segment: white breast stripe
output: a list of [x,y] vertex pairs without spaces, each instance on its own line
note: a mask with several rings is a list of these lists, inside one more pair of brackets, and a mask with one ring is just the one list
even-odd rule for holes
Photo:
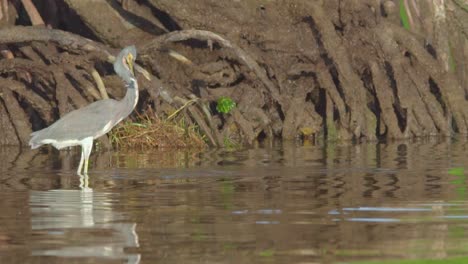
[[111,128],[112,126],[112,121],[110,121],[104,126],[103,130],[103,134],[107,133]]

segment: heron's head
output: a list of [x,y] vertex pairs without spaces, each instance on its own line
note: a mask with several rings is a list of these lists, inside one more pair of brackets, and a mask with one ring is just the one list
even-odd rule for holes
[[136,57],[136,50],[135,46],[131,46],[125,47],[118,55],[114,63],[114,69],[117,74],[127,83],[130,83],[131,79],[134,79],[134,65]]

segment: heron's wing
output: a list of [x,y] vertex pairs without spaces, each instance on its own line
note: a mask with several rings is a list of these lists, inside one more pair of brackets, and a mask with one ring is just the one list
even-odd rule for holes
[[45,129],[31,133],[32,137],[31,142],[37,142],[38,143],[46,139],[58,141],[80,140],[91,136],[96,137],[106,126],[111,126],[115,125],[115,118],[118,111],[118,101],[111,99],[106,99],[95,102],[85,107],[73,111],[65,115],[53,124]]

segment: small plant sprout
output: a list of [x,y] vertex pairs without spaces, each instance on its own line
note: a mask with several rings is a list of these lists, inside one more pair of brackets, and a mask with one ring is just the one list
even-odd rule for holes
[[226,114],[230,112],[235,106],[236,108],[236,104],[231,98],[227,97],[220,97],[217,102],[217,104],[216,108],[219,113],[223,113]]

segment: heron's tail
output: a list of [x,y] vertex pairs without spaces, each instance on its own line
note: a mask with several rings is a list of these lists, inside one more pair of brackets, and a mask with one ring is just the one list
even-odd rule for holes
[[34,138],[32,138],[29,142],[29,147],[30,145],[31,149],[35,149],[42,145],[41,143],[34,141]]
[[41,137],[42,132],[44,132],[44,128],[43,130],[36,131],[30,134],[31,138],[28,144],[29,144],[30,147],[31,145],[31,149],[35,149],[43,145]]

